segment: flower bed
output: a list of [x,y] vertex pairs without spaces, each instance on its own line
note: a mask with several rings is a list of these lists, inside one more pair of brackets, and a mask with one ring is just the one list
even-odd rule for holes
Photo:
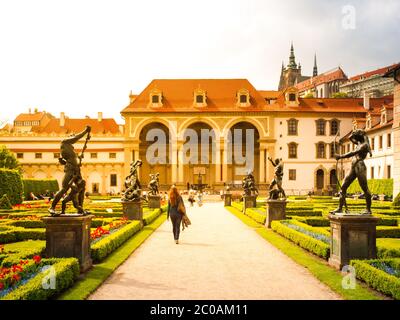
[[6,244],[2,246],[0,244],[0,267],[9,267],[14,264],[18,264],[20,260],[31,258],[36,255],[42,255],[46,246],[45,241],[39,240],[27,240],[29,241],[15,242],[17,243]]
[[[34,270],[25,277],[20,279],[13,288],[4,294],[0,299],[7,300],[46,300],[64,291],[74,283],[78,277],[80,272],[79,261],[75,258],[53,258],[51,259],[44,259],[38,262],[40,263],[35,262],[37,265],[36,270]],[[49,272],[46,271],[46,266],[52,266],[53,268],[55,279],[55,287],[44,287],[42,283],[47,283],[47,279]]]
[[123,219],[111,221],[109,224],[97,227],[96,229],[91,232],[90,236],[92,241],[91,244],[95,243],[104,237],[109,235],[115,232],[120,228],[128,223],[128,220],[125,218],[121,218]]
[[292,241],[301,247],[325,259],[329,259],[330,247],[329,243],[326,243],[326,236],[324,235],[313,233],[301,227],[294,224],[291,224],[289,220],[282,221],[272,221],[271,226],[272,230]]
[[396,299],[400,299],[400,259],[381,259],[377,260],[353,260],[349,263],[355,268],[357,278],[367,283],[371,287],[387,295],[391,296]]

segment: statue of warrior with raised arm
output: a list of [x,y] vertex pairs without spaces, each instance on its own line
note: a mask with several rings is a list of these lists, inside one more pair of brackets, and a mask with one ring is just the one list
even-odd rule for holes
[[366,209],[363,214],[371,214],[371,204],[372,200],[371,194],[368,187],[367,180],[367,171],[366,166],[364,162],[368,154],[372,157],[372,154],[368,138],[364,130],[358,129],[353,131],[349,138],[356,146],[355,150],[347,153],[343,155],[335,155],[336,160],[353,157],[352,160],[351,170],[346,176],[342,185],[340,192],[339,205],[337,209],[331,212],[332,214],[339,213],[343,213],[343,206],[345,205],[346,197],[346,193],[348,188],[355,179],[357,178],[360,186],[364,193],[366,201]]
[[121,200],[124,201],[137,201],[143,199],[143,197],[141,193],[141,186],[138,175],[138,170],[142,165],[142,160],[138,159],[133,163],[131,165],[130,174],[126,177],[125,182],[125,190],[122,194]]
[[281,197],[286,198],[285,192],[282,186],[283,174],[283,163],[282,159],[277,158],[274,162],[271,157],[268,157],[268,159],[274,167],[275,169],[274,177],[269,187],[269,199],[271,199],[275,200],[280,198]]
[[[70,190],[70,193],[66,196],[62,202],[62,209],[61,213],[64,214],[66,208],[67,202],[72,201],[79,214],[87,215],[87,213],[83,208],[83,204],[86,184],[81,174],[81,164],[84,152],[90,137],[91,127],[87,126],[83,131],[73,136],[62,140],[61,144],[59,161],[64,167],[65,174],[62,182],[62,186],[55,196],[51,205],[49,211],[52,216],[59,216],[60,214],[56,212],[56,206],[62,197]],[[73,145],[85,136],[87,134],[84,146],[80,155],[76,154]]]
[[150,181],[148,186],[150,190],[149,189],[148,195],[158,195],[159,193],[159,173],[154,173],[156,174],[150,174]]

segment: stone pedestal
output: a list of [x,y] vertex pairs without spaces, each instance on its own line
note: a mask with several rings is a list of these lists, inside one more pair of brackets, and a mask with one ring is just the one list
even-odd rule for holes
[[349,265],[351,259],[372,259],[376,258],[376,226],[379,219],[371,215],[353,214],[330,214],[329,217],[331,228],[331,245],[329,263],[331,265],[338,269],[342,269],[342,266]]
[[279,199],[275,200],[267,200],[266,203],[266,220],[265,225],[267,228],[271,228],[271,222],[275,220],[285,220],[286,218],[286,209],[287,201],[284,199],[281,200]]
[[249,196],[243,196],[243,204],[244,210],[248,208],[255,208],[256,206],[256,202],[257,196],[253,195]]
[[142,204],[143,204],[141,200],[137,201],[122,201],[123,209],[123,216],[127,218],[129,220],[136,220],[143,221],[143,208]]
[[92,215],[85,216],[76,214],[68,214],[57,217],[47,217],[43,218],[46,226],[46,244],[45,257],[49,258],[53,257],[62,258],[74,257],[80,260],[81,273],[87,270],[92,266],[92,262],[90,254],[90,233],[91,221],[94,216]]
[[224,206],[231,206],[232,198],[232,194],[230,193],[225,193],[224,196]]
[[149,195],[148,198],[148,206],[150,209],[154,209],[162,207],[161,206],[161,196],[159,195]]

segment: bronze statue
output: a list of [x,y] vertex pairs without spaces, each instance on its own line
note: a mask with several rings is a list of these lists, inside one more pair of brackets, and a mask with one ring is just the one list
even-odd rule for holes
[[251,171],[243,178],[242,183],[242,187],[244,191],[243,196],[247,196],[258,195],[259,193],[255,183],[255,179]]
[[158,195],[159,193],[159,173],[154,173],[156,174],[150,174],[150,181],[148,186],[150,190],[149,189],[148,195]]
[[[81,167],[82,161],[87,145],[87,143],[90,139],[91,126],[87,126],[85,130],[78,134],[62,140],[61,144],[59,161],[64,167],[65,174],[62,183],[62,187],[55,196],[49,211],[52,216],[59,216],[60,214],[56,212],[56,206],[62,197],[70,190],[70,193],[66,196],[62,202],[62,209],[61,214],[65,214],[66,205],[70,201],[72,201],[74,206],[79,214],[87,215],[88,213],[83,208],[84,197],[85,193],[85,181],[82,177],[81,172]],[[77,155],[74,150],[74,144],[85,136],[87,134],[84,146],[80,155]]]
[[125,182],[125,190],[122,194],[122,201],[137,201],[143,199],[141,192],[141,186],[138,175],[138,170],[142,165],[142,161],[138,159],[133,163],[131,165],[130,174],[126,177]]
[[354,151],[349,152],[343,155],[336,155],[335,157],[337,161],[341,159],[353,157],[352,162],[351,169],[345,178],[339,194],[339,205],[337,209],[331,212],[333,214],[338,213],[342,213],[344,204],[345,206],[346,197],[346,193],[348,188],[355,179],[357,178],[360,186],[364,193],[366,201],[366,209],[362,214],[371,214],[371,207],[372,197],[368,187],[367,180],[367,170],[364,161],[369,153],[371,157],[372,155],[371,149],[368,138],[364,130],[358,129],[354,130],[350,136],[350,141],[357,145]]
[[276,199],[282,198],[286,198],[285,192],[283,188],[282,187],[283,174],[284,174],[283,168],[283,164],[282,159],[278,159],[278,158],[273,161],[272,158],[268,157],[268,159],[272,164],[275,168],[274,178],[273,179],[269,187],[269,199],[278,200]]

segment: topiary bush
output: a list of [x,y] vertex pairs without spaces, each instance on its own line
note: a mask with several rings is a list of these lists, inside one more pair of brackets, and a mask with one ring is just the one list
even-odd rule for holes
[[23,197],[23,184],[22,180],[21,175],[17,170],[15,170],[0,168],[0,196],[7,195],[10,201],[11,205],[21,204],[23,200],[22,195]]
[[12,206],[10,201],[7,195],[8,194],[5,194],[1,197],[0,202],[0,209],[12,209]]
[[37,196],[39,195],[44,194],[48,191],[51,192],[57,192],[59,189],[58,181],[55,179],[23,179],[24,191],[24,195],[25,199],[30,199],[30,194],[31,192]]

